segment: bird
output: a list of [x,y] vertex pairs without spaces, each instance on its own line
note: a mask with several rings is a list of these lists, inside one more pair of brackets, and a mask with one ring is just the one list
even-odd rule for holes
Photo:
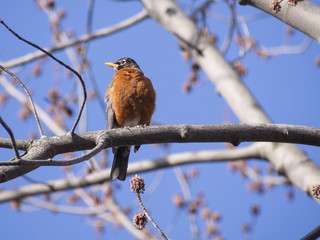
[[[156,94],[151,81],[144,74],[137,63],[132,58],[124,57],[114,63],[110,62],[106,62],[105,64],[114,68],[115,73],[106,90],[105,96],[108,129],[141,126],[145,126],[149,125],[155,108]],[[128,163],[131,146],[118,146],[112,148],[114,156],[113,162],[110,174],[110,179],[113,180],[117,179],[124,181],[126,178]],[[139,150],[140,146],[136,145],[134,149],[135,154]]]

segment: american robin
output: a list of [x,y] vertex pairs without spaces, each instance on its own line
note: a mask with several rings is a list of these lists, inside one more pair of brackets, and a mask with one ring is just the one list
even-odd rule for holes
[[[156,93],[150,80],[146,77],[144,75],[137,63],[132,58],[122,58],[114,63],[104,63],[107,65],[113,67],[116,73],[108,85],[105,96],[105,100],[107,104],[107,115],[108,129],[127,127],[132,127],[140,125],[149,125],[155,108]],[[123,181],[126,179],[128,160],[131,146],[121,146],[113,148],[114,157],[110,177],[113,180],[117,178]],[[140,147],[137,144],[134,148],[134,152],[136,153]]]

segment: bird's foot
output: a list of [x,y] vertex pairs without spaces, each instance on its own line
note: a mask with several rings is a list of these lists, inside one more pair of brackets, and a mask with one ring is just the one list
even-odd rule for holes
[[142,124],[144,125],[137,125],[138,128],[143,128],[147,126],[147,124]]

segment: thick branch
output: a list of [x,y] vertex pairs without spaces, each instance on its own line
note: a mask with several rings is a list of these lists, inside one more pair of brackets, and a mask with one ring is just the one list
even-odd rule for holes
[[[17,141],[18,145],[18,149],[20,147],[26,146],[26,149],[22,149],[28,152],[23,156],[23,160],[45,159],[49,159],[61,153],[71,152],[90,149],[94,148],[96,145],[95,139],[99,135],[90,133],[92,134],[85,134],[81,136],[77,135],[72,135],[68,134],[60,137],[46,137],[41,139],[23,143],[19,145],[19,140]],[[25,174],[32,171],[38,167],[37,165],[25,165],[27,166],[21,165],[23,166],[4,166],[0,167],[0,182],[5,182]],[[85,140],[82,138],[84,136]]]
[[296,6],[293,6],[288,3],[288,1],[281,1],[280,3],[281,7],[280,11],[276,13],[272,12],[270,6],[271,0],[238,0],[241,5],[250,5],[259,9],[277,18],[285,23],[302,32],[311,37],[320,43],[320,8],[314,4],[309,1],[298,1]]
[[[137,127],[129,129],[117,129],[76,134],[72,135],[68,134],[60,137],[48,137],[33,141],[18,145],[18,148],[25,147],[27,143],[31,144],[27,148],[21,150],[28,150],[26,155],[22,159],[28,163],[24,163],[23,161],[11,163],[17,166],[4,166],[0,167],[0,182],[4,182],[20,176],[42,165],[68,165],[80,162],[79,159],[85,160],[89,159],[85,156],[74,159],[68,160],[55,161],[46,160],[47,162],[42,160],[50,159],[59,154],[95,148],[93,152],[86,154],[91,157],[96,154],[105,147],[106,148],[117,146],[162,143],[208,142],[229,142],[234,145],[238,145],[242,142],[279,142],[296,143],[320,146],[320,129],[309,127],[288,125],[276,124],[222,124],[220,125],[181,125],[163,126]],[[37,166],[37,162],[30,164],[31,160],[41,160]],[[11,164],[10,162],[0,162],[0,165],[6,165]],[[11,148],[7,141],[5,141],[4,147]],[[278,164],[283,162],[281,160]]]

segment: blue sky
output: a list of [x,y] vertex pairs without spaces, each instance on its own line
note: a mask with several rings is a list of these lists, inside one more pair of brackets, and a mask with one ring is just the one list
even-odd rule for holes
[[[200,74],[200,85],[187,94],[183,92],[182,86],[187,80],[190,73],[190,64],[182,59],[180,50],[176,40],[150,18],[128,29],[91,42],[88,55],[102,96],[106,87],[115,72],[102,63],[109,61],[115,61],[122,57],[127,56],[134,58],[148,77],[152,80],[157,93],[157,106],[153,119],[155,123],[168,124],[219,124],[225,122],[226,103],[216,92],[215,88],[204,74]],[[248,192],[247,186],[248,180],[244,180],[236,173],[232,173],[227,169],[228,163],[183,165],[182,170],[186,172],[195,167],[199,172],[199,176],[189,184],[193,198],[204,192],[206,205],[212,210],[222,213],[222,220],[219,224],[223,236],[227,239],[246,239],[241,230],[242,223],[251,221],[250,206],[259,203],[261,210],[251,239],[299,239],[318,225],[320,212],[319,205],[298,189],[279,186],[261,195]],[[242,79],[266,112],[274,122],[319,127],[320,110],[318,106],[319,76],[320,69],[315,64],[316,57],[320,57],[319,44],[314,41],[304,53],[297,55],[283,55],[261,60],[253,51],[242,60],[249,72]],[[8,203],[0,205],[1,216],[0,227],[3,239],[65,239],[69,238],[86,239],[94,239],[98,236],[91,224],[91,217],[77,216],[29,208],[29,212],[14,211]],[[0,17],[13,29],[27,39],[43,47],[52,45],[48,20],[46,15],[31,1],[1,0]],[[172,169],[167,169],[156,172],[141,174],[145,179],[147,186],[161,178],[161,182],[151,195],[145,194],[145,203],[160,226],[164,229],[170,224],[176,213],[172,200],[173,194],[182,192]],[[66,79],[64,69],[56,67],[56,63],[47,58],[41,75],[35,79],[32,75],[32,68],[40,62],[36,61],[23,67],[13,69],[32,91],[37,102],[45,108],[47,104],[45,98],[48,88],[58,88],[66,95],[73,89],[74,78]],[[129,2],[97,0],[95,4],[93,30],[112,25],[133,15],[143,9],[139,1],[127,1]],[[261,19],[248,23],[248,28],[258,43],[268,47],[280,46],[284,41],[286,25],[278,20],[265,15]],[[76,37],[86,33],[86,21],[88,1],[58,1],[55,8],[66,8],[67,14],[61,25],[64,30],[73,29]],[[24,122],[17,118],[17,113],[21,107],[16,100],[10,99],[6,105],[0,109],[1,115],[12,129],[17,139],[27,139],[31,130],[35,127],[34,119],[30,118]],[[4,28],[0,27],[1,46],[0,53],[0,63],[36,51],[31,47],[16,39]],[[88,101],[88,132],[106,128],[105,118],[96,101]],[[166,153],[173,153],[224,148],[223,144],[198,144],[170,144]],[[58,179],[65,173],[57,167],[43,167],[27,175],[39,181]],[[169,236],[173,239],[191,239],[187,213],[183,211],[176,226]],[[136,205],[135,195],[129,192],[129,181],[118,183],[122,188],[115,196],[121,207]],[[130,161],[146,159],[154,159],[164,155],[163,149],[152,146],[143,146],[137,154],[131,154]],[[211,33],[218,35],[218,47],[220,47],[229,25],[211,19],[208,23]],[[118,230],[112,225],[107,225],[101,239],[129,239],[128,232]],[[307,153],[308,157],[319,165],[319,151],[318,147],[300,146]],[[20,178],[1,185],[0,187],[8,189],[29,184],[25,179]],[[212,12],[227,16],[229,13],[223,3],[214,3],[211,8]],[[259,14],[258,10],[237,5],[237,10],[244,15]],[[304,40],[305,36],[296,31],[289,44],[298,44]],[[226,58],[231,61],[237,56],[238,48],[233,44]],[[260,166],[263,170],[268,165],[264,162],[252,160],[248,163],[252,166]],[[4,161],[12,156],[11,150],[1,150]],[[55,53],[58,58],[70,63],[63,51]],[[289,189],[294,192],[294,201],[288,201],[286,196]],[[74,171],[82,171],[85,162],[73,167]],[[88,90],[92,89],[88,76],[84,75]],[[233,123],[240,122],[232,113],[229,120]],[[180,0],[180,4],[184,9],[190,2]],[[0,128],[0,137],[7,137],[7,133]],[[203,221],[199,218],[199,229],[204,230]],[[72,126],[71,119],[68,127]]]

